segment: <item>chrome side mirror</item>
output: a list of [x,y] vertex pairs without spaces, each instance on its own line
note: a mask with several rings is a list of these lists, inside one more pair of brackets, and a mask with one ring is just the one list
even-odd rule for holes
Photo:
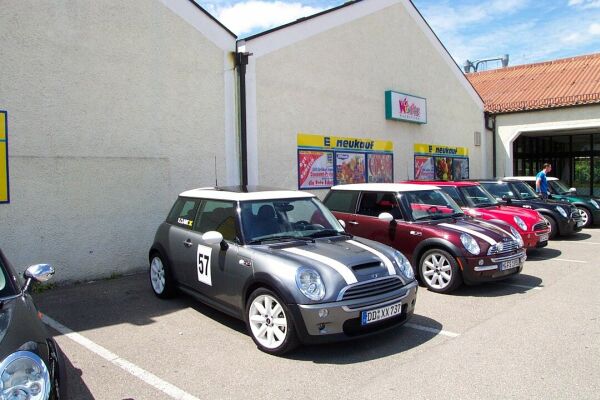
[[23,275],[26,280],[26,282],[23,288],[24,292],[28,290],[30,286],[32,281],[41,282],[45,282],[49,280],[53,276],[55,272],[54,268],[48,264],[37,264],[31,266],[27,268]]

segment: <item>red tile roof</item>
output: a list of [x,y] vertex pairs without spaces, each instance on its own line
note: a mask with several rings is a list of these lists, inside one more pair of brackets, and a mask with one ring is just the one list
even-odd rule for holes
[[552,108],[586,104],[600,103],[600,53],[533,64],[529,64],[468,74],[465,75],[485,102],[485,111],[492,113],[501,113],[532,110]]

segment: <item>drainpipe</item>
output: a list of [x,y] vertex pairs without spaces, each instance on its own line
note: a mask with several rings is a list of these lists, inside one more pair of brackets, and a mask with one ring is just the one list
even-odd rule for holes
[[487,113],[485,113],[485,124],[487,129],[492,131],[492,142],[493,154],[492,161],[493,165],[492,172],[492,177],[495,178],[497,173],[497,166],[496,168],[497,159],[496,148],[497,150],[496,135],[496,121],[495,116]]
[[238,73],[239,80],[240,114],[240,137],[241,169],[241,186],[248,186],[247,136],[246,113],[246,86],[245,82],[246,66],[248,63],[248,57],[252,54],[247,52],[236,52],[235,57],[235,61]]

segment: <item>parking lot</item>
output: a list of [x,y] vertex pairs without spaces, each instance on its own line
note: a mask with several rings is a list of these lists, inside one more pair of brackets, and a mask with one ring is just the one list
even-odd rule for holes
[[169,398],[191,399],[240,398],[410,398],[600,398],[600,229],[594,228],[565,239],[551,241],[547,248],[530,252],[522,274],[502,282],[462,288],[449,295],[436,294],[420,288],[418,295],[416,314],[407,326],[355,341],[301,348],[282,358],[270,356],[257,350],[243,323],[183,296],[167,301],[157,299],[151,291],[146,273],[59,288],[35,295],[35,300],[67,358],[70,399],[146,399]]

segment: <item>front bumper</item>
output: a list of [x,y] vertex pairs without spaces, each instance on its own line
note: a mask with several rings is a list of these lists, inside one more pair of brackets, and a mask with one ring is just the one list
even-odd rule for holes
[[525,261],[527,257],[524,249],[522,249],[509,253],[483,257],[461,257],[459,260],[463,270],[463,281],[467,284],[474,284],[503,279],[511,275],[517,274],[521,272]]
[[537,248],[541,248],[547,246],[550,229],[545,229],[547,230],[543,230],[521,234],[524,242],[524,246],[526,249]]
[[[379,297],[366,298],[358,300],[342,301],[321,304],[301,305],[292,304],[288,305],[294,317],[300,341],[305,344],[310,344],[344,340],[373,333],[404,324],[413,316],[415,307],[418,285],[415,280],[396,291],[387,295],[383,298]],[[368,311],[392,305],[401,303],[401,311],[398,315],[365,325],[361,325],[361,312]],[[320,317],[319,312],[327,309],[327,317]]]
[[583,227],[581,218],[576,219],[572,218],[567,219],[562,217],[558,222],[558,233],[561,235],[571,235],[581,231]]

